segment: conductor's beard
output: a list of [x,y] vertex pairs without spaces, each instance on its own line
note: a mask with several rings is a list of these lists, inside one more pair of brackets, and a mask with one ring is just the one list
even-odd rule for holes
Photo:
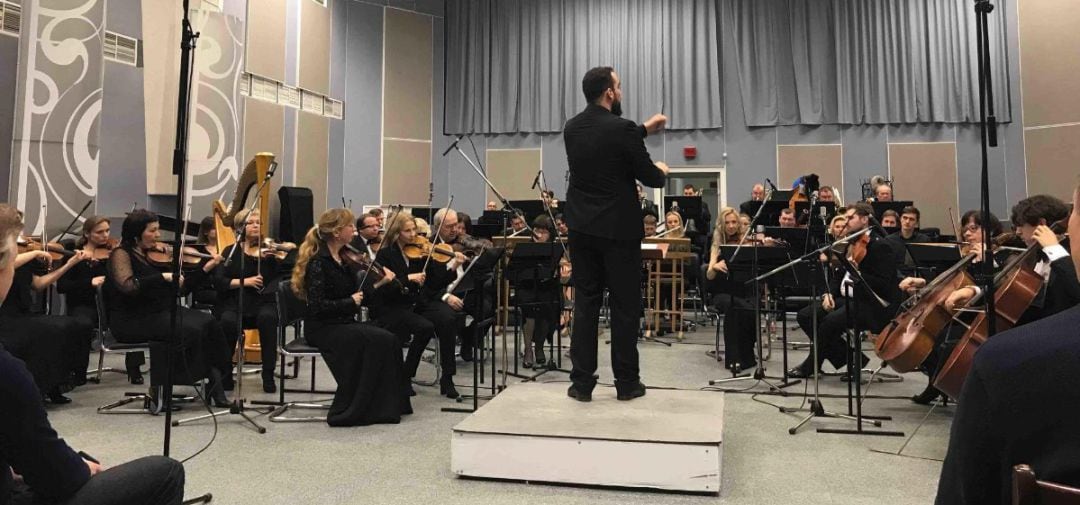
[[613,101],[611,108],[611,112],[615,115],[621,117],[623,113],[621,103],[621,101]]

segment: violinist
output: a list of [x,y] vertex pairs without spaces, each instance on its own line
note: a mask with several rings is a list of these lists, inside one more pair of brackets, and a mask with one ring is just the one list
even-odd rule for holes
[[[854,311],[858,328],[878,332],[890,321],[897,308],[902,296],[897,283],[896,261],[891,248],[883,242],[880,235],[870,232],[863,240],[851,240],[847,253],[852,263],[857,263],[858,270],[866,284],[857,283],[851,272],[846,272],[839,282],[840,295],[856,305],[857,311],[848,303],[835,303],[836,307],[819,321],[816,338],[812,328],[804,328],[819,348],[817,363],[814,363],[812,351],[804,362],[788,371],[788,377],[807,378],[819,370],[826,359],[838,369],[847,365],[850,373],[853,366],[863,367],[869,360],[865,353],[861,357],[861,363],[848,363],[848,347],[842,336],[848,328],[849,311]],[[869,227],[873,209],[868,203],[860,202],[849,207],[845,213],[846,224],[842,234],[846,236],[862,231]],[[857,255],[852,251],[860,244],[866,248]]]
[[[196,243],[189,245],[197,250],[201,250],[212,256],[219,253],[217,247],[218,241],[216,224],[213,216],[207,216],[201,220],[197,237]],[[214,285],[212,276],[207,276],[203,282],[192,290],[192,299],[198,305],[210,308],[215,317],[220,317],[218,302],[218,291]]]
[[87,257],[83,251],[76,251],[59,267],[50,270],[55,258],[48,250],[31,250],[19,254],[13,259],[14,275],[9,294],[0,307],[0,342],[9,352],[25,361],[45,399],[54,404],[66,404],[72,401],[62,394],[86,383],[86,372],[89,361],[91,327],[73,317],[35,313],[34,294],[45,290]]
[[225,260],[219,267],[214,269],[214,284],[219,291],[219,309],[221,325],[227,336],[226,341],[230,349],[234,349],[238,339],[243,337],[236,331],[239,317],[239,291],[244,289],[243,329],[258,329],[261,351],[263,391],[267,393],[277,392],[274,377],[277,355],[277,333],[278,323],[275,294],[282,269],[282,262],[277,255],[277,251],[261,247],[261,222],[259,210],[243,209],[235,215],[234,222],[244,223],[243,261],[235,249],[241,246],[239,242],[226,248],[222,255]]
[[[111,221],[105,216],[92,216],[84,221],[81,235],[76,244],[77,249],[82,250],[88,259],[78,263],[67,273],[60,278],[57,284],[58,291],[65,295],[67,314],[77,319],[89,328],[96,328],[98,324],[98,315],[96,303],[97,290],[105,283],[107,258],[118,242],[114,239],[110,239]],[[125,359],[128,378],[131,384],[142,385],[144,381],[140,368],[145,362],[144,352],[128,352]]]
[[[470,362],[473,358],[475,332],[478,323],[494,314],[495,285],[491,269],[484,271],[474,269],[469,272],[475,279],[471,286],[463,286],[459,283],[451,293],[462,301],[464,313],[472,316],[472,321],[467,323],[466,318],[460,316],[458,333],[460,342],[460,355],[463,361]],[[453,220],[447,220],[448,224],[441,227],[438,235],[442,241],[451,245],[454,251],[472,257],[474,261],[493,245],[490,240],[472,237],[469,233],[471,229],[471,217],[462,212],[456,212],[457,224],[453,227],[448,226]],[[465,275],[464,266],[458,266],[455,281]],[[478,297],[484,297],[482,306],[478,305]],[[437,222],[439,216],[437,211]]]
[[[1020,201],[1012,208],[1012,222],[1021,238],[1028,247],[1036,246],[1040,248],[1040,259],[1033,270],[1045,279],[1042,290],[1022,317],[1018,325],[1044,318],[1080,304],[1080,283],[1077,279],[1075,267],[1068,250],[1070,239],[1059,240],[1058,236],[1049,226],[1069,217],[1069,210],[1061,200],[1048,195],[1036,195]],[[947,308],[960,308],[968,305],[980,292],[979,287],[971,286],[954,292],[946,301]]]
[[[154,264],[150,257],[159,247],[160,232],[157,215],[147,210],[138,209],[128,214],[122,225],[120,245],[112,251],[108,261],[105,285],[109,306],[109,322],[114,335],[118,341],[127,343],[152,342],[166,342],[181,346],[191,369],[202,369],[196,363],[202,360],[209,378],[207,401],[219,407],[230,406],[224,391],[232,389],[231,360],[222,326],[211,314],[183,307],[177,308],[177,318],[181,323],[178,336],[173,334],[171,313],[176,302],[177,288],[183,295],[194,285],[198,285],[220,261],[220,257],[215,257],[190,273],[190,283],[183,277],[174,280],[171,264]],[[159,384],[154,384],[152,376],[151,396],[155,403]]]
[[506,236],[514,236],[521,235],[526,229],[526,218],[521,212],[515,212],[511,218],[510,223],[510,228],[505,231]]
[[354,248],[362,252],[366,252],[370,258],[374,258],[381,241],[379,218],[369,213],[363,213],[356,221],[357,234],[350,244]]
[[342,251],[355,235],[355,218],[349,209],[330,209],[320,215],[316,225],[307,232],[292,273],[291,289],[296,296],[307,303],[306,334],[309,341],[319,349],[338,385],[326,421],[331,426],[348,426],[400,422],[401,415],[413,412],[402,384],[404,380],[401,369],[400,347],[394,335],[372,324],[357,322],[356,317],[366,299],[377,296],[381,291],[395,289],[394,274],[386,269],[378,283],[367,277],[362,287],[358,274],[346,265]]
[[725,260],[721,256],[721,245],[738,245],[747,234],[748,228],[741,223],[738,212],[732,208],[725,208],[720,211],[710,251],[709,260],[705,275],[709,292],[713,295],[712,303],[717,313],[724,314],[724,334],[727,359],[726,366],[735,372],[756,367],[755,348],[756,334],[752,295],[743,282],[736,281],[729,278],[729,268]]
[[[797,322],[807,335],[811,335],[816,311],[816,318],[819,323],[843,301],[840,291],[840,280],[845,274],[840,266],[829,262],[827,255],[822,254],[820,259],[823,264],[823,271],[826,278],[828,290],[821,295],[821,299],[813,301],[797,313]],[[843,237],[846,226],[846,218],[842,213],[832,217],[828,230],[830,241],[836,241]]]
[[[1012,470],[1014,465],[1026,464],[1034,468],[1040,479],[1075,487],[1080,485],[1080,437],[1076,436],[1075,420],[1080,414],[1080,390],[1076,380],[1080,375],[1080,341],[1076,337],[1076,329],[1080,324],[1080,307],[1073,307],[1049,317],[997,334],[980,347],[965,381],[951,428],[948,449],[941,471],[935,504],[940,505],[1012,504]],[[1068,227],[1070,234],[1080,233],[1080,191],[1079,187],[1074,193]],[[1023,205],[1020,221],[1026,223],[1033,206],[1049,208],[1044,198]],[[1080,244],[1071,243],[1071,254],[1074,259],[1080,257]],[[1061,266],[1052,265],[1053,272],[1065,272]],[[1030,229],[1020,233],[1035,235]]]
[[[427,344],[433,338],[438,338],[442,373],[440,380],[440,394],[452,399],[460,396],[452,382],[456,370],[455,349],[458,326],[458,312],[464,308],[462,300],[455,295],[445,293],[445,289],[454,278],[453,272],[462,259],[453,254],[451,260],[445,263],[429,260],[430,252],[425,251],[418,240],[416,218],[403,211],[395,214],[388,227],[384,245],[377,254],[376,259],[406,285],[405,292],[384,291],[370,301],[372,316],[380,326],[394,333],[403,341],[412,336],[404,367],[404,376],[408,379],[414,377]],[[456,216],[449,211],[443,219],[456,224]]]
[[556,229],[559,237],[568,237],[568,228],[562,213],[559,214],[555,214],[555,223]]

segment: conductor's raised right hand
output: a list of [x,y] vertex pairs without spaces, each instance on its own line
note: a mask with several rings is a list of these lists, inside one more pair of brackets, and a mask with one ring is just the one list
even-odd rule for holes
[[642,124],[646,129],[649,135],[655,134],[663,129],[668,119],[665,115],[657,113]]
[[669,175],[670,171],[670,169],[666,163],[662,161],[657,161],[654,163],[657,168],[663,172],[665,176]]

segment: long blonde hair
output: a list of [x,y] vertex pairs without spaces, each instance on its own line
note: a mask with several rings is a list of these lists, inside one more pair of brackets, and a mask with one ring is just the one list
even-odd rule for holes
[[392,218],[386,228],[386,233],[383,242],[383,247],[397,243],[399,235],[407,222],[412,222],[416,225],[416,218],[408,212],[402,210],[393,214]]
[[677,218],[681,228],[675,231],[666,232],[666,237],[673,238],[685,238],[685,230],[683,221],[682,217],[678,212],[674,211],[670,211],[665,214],[665,226],[666,224],[667,218],[673,216]]
[[16,254],[16,249],[6,250],[9,243],[13,238],[19,235],[23,228],[22,214],[14,207],[0,202],[0,268],[6,267],[8,261],[12,260]]
[[347,226],[355,224],[355,218],[351,210],[343,208],[328,209],[320,215],[316,225],[309,229],[299,249],[297,262],[292,271],[291,280],[291,288],[294,294],[301,300],[307,301],[305,286],[306,269],[311,260],[334,234]]
[[725,230],[725,223],[727,215],[734,215],[736,219],[739,223],[738,234],[740,238],[746,233],[746,228],[740,220],[740,215],[737,210],[731,207],[725,207],[719,212],[713,235],[712,247],[714,251],[721,245],[729,243]]

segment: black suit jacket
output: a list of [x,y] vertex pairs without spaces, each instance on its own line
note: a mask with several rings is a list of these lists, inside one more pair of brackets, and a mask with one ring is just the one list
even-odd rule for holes
[[568,160],[570,177],[564,214],[569,229],[576,232],[616,240],[639,240],[645,236],[640,218],[642,210],[637,196],[635,179],[650,187],[662,187],[666,178],[662,171],[655,166],[643,142],[646,132],[644,127],[622,118],[595,104],[590,104],[584,111],[569,120],[564,127],[564,139]]
[[14,487],[9,467],[21,475],[32,493],[47,502],[60,501],[68,498],[83,486],[90,478],[89,470],[82,458],[63,441],[51,427],[37,388],[32,377],[22,362],[0,347],[0,405],[4,405],[4,413],[0,418],[0,503],[8,503]]
[[646,198],[639,202],[641,209],[642,219],[646,215],[650,214],[659,219],[659,215],[658,208],[656,204],[650,200]]
[[[867,253],[858,268],[866,284],[858,284],[854,292],[859,311],[868,310],[875,324],[869,329],[876,332],[881,330],[891,319],[895,314],[903,297],[897,281],[897,263],[892,248],[881,238],[875,235],[868,246]],[[876,298],[874,294],[882,298],[888,305],[883,307]]]
[[936,505],[978,505],[1011,503],[1011,467],[1022,463],[1031,465],[1040,479],[1080,487],[1080,438],[1075,420],[1080,416],[1080,339],[1076,338],[1076,329],[1080,324],[1080,307],[1074,307],[1054,316],[998,334],[981,347],[975,357],[974,364],[964,384],[952,426],[949,446],[940,477]]
[[[1078,281],[1075,266],[1070,256],[1066,256],[1058,259],[1050,264],[1051,268],[1049,278],[1036,302],[1023,315],[1021,323],[1033,321],[1054,315],[1080,304],[1080,281]],[[1066,251],[1070,250],[1069,239],[1064,239],[1061,244]]]
[[456,277],[456,271],[450,271],[446,269],[446,265],[431,261],[426,270],[427,278],[423,286],[406,280],[409,274],[419,272],[424,263],[424,259],[407,261],[397,244],[389,244],[381,247],[376,257],[380,264],[394,272],[395,276],[406,288],[405,290],[386,290],[373,297],[371,306],[374,313],[378,314],[380,310],[391,307],[398,308],[405,306],[411,306],[419,302],[439,299],[447,287]]

